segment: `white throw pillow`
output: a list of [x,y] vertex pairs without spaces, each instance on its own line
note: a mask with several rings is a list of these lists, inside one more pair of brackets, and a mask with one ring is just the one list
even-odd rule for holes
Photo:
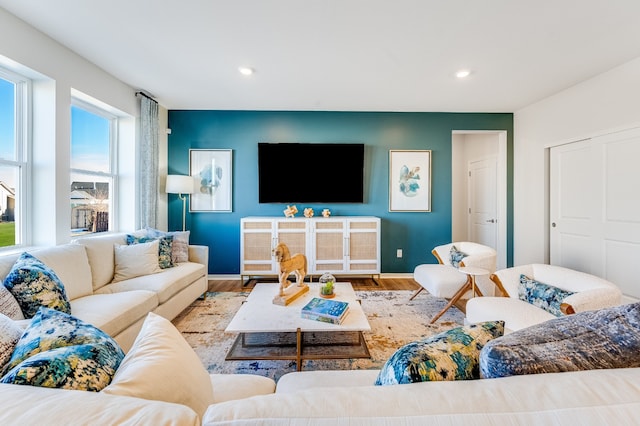
[[5,364],[9,361],[18,341],[20,338],[24,330],[17,325],[12,319],[0,313],[0,377],[2,375]]
[[114,244],[115,260],[115,272],[113,281],[115,282],[146,275],[154,274],[162,271],[159,265],[158,257],[159,245],[159,239],[151,242],[132,245],[122,245]]
[[210,377],[198,356],[170,321],[154,313],[149,313],[132,347],[116,372],[111,384],[101,391],[110,394],[132,396],[146,399],[177,403],[189,406],[202,418],[209,405],[213,403],[213,392]]

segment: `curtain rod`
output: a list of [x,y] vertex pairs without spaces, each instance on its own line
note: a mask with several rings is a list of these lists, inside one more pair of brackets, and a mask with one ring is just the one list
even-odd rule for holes
[[139,91],[135,93],[136,97],[138,95],[140,95],[149,99],[157,103],[157,101],[150,96],[145,93],[141,91]]

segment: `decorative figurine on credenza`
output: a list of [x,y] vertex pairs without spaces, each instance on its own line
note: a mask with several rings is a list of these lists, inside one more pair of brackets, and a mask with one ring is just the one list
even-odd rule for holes
[[287,205],[287,207],[283,212],[285,216],[285,217],[290,218],[296,216],[294,215],[298,213],[298,210],[296,206],[295,205],[291,206]]
[[[301,254],[290,255],[289,249],[285,243],[279,243],[273,251],[273,253],[279,265],[279,294],[273,298],[273,303],[279,305],[285,305],[285,306],[309,290],[308,286],[303,282],[307,272],[307,260],[305,255]],[[293,284],[287,279],[292,272],[296,277],[296,286],[291,285]]]
[[326,208],[322,210],[322,216],[326,218],[330,217],[331,213],[331,211],[327,208]]
[[310,218],[314,216],[314,212],[312,208],[305,208],[303,212],[303,213],[306,218]]

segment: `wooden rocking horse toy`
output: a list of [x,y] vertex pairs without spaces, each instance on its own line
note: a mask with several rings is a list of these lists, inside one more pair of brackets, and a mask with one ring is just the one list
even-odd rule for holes
[[[279,296],[274,297],[274,303],[286,305],[302,294],[308,291],[308,286],[303,282],[307,272],[307,260],[305,255],[301,254],[290,255],[289,249],[285,243],[279,243],[272,252],[279,264],[279,281],[280,287]],[[295,273],[298,290],[289,295],[286,294],[287,289],[292,285],[288,278],[291,273]]]

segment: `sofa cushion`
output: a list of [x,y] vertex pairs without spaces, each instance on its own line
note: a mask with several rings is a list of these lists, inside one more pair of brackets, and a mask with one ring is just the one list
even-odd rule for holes
[[16,320],[20,320],[25,318],[18,302],[8,289],[4,285],[0,285],[0,314],[4,315],[10,318]]
[[242,374],[235,373],[231,374],[211,374],[209,375],[213,391],[213,404],[227,401],[247,398],[258,395],[265,395],[274,393],[276,388],[276,383],[273,379],[255,374]]
[[23,331],[12,319],[4,315],[0,314],[0,377],[2,374],[4,367],[9,361],[18,341],[22,335]]
[[45,388],[28,386],[0,385],[0,401],[3,401],[0,411],[0,425],[27,425],[66,426],[74,425],[95,426],[109,425],[116,426],[141,426],[145,425],[160,426],[201,426],[200,421],[196,413],[187,406],[114,395],[107,395],[102,392],[88,392]]
[[147,313],[154,310],[158,305],[158,299],[155,293],[143,290],[137,290],[119,293],[109,294],[96,294],[76,299],[71,301],[72,310],[75,316],[94,325],[112,336],[116,336],[133,324],[145,317]]
[[157,240],[159,241],[158,263],[161,269],[170,268],[174,266],[172,259],[172,250],[173,238],[172,236],[154,237],[138,236],[127,234],[126,239],[128,245],[150,242]]
[[202,417],[208,406],[213,403],[213,392],[209,375],[198,356],[176,328],[166,319],[153,313],[149,313],[137,338],[115,375],[112,383],[103,390],[105,394],[124,395],[147,399],[177,403],[187,405]]
[[[276,393],[295,393],[309,389],[340,387],[352,387],[369,386],[377,380],[380,370],[320,370],[314,371],[310,370],[308,371],[299,371],[287,373],[280,377],[277,382]],[[214,386],[214,394],[216,389]]]
[[6,373],[0,381],[6,383],[91,391],[99,391],[109,383],[124,356],[124,352],[112,338],[97,328],[68,314],[44,307],[38,310],[29,326],[21,336],[11,357],[6,366]]
[[54,271],[64,285],[65,291],[69,300],[92,294],[93,290],[91,283],[92,281],[92,275],[86,251],[84,247],[76,244],[64,244],[51,247],[37,249],[29,252]]
[[149,237],[156,237],[171,236],[173,237],[172,248],[172,261],[175,263],[181,263],[189,261],[189,255],[188,251],[190,231],[178,231],[166,232],[148,227],[140,231],[138,231]]
[[449,253],[451,265],[455,267],[455,268],[459,268],[462,261],[467,255],[456,248],[453,244],[450,249],[450,253]]
[[159,241],[155,240],[149,242],[131,245],[114,245],[115,255],[115,265],[114,282],[122,281],[140,276],[151,275],[162,271],[158,263]]
[[77,238],[73,240],[73,244],[78,244],[85,247],[92,276],[92,286],[94,291],[103,286],[109,283],[113,280],[115,269],[115,255],[114,244],[126,245],[126,239],[124,233],[115,234],[94,235],[87,237]]
[[168,269],[163,270],[158,274],[142,276],[110,284],[98,290],[96,293],[105,294],[109,294],[141,289],[155,292],[158,297],[158,303],[163,304],[175,295],[198,279],[205,275],[205,267],[201,264],[187,262]]
[[480,369],[482,377],[489,378],[517,375],[572,371],[581,370],[640,367],[640,302],[625,305],[594,311],[588,311],[553,319],[515,332],[488,343],[480,353]]
[[475,379],[479,378],[478,360],[480,351],[486,343],[495,338],[503,335],[504,327],[504,321],[490,321],[456,328],[431,336],[423,340],[407,344],[396,351],[383,366],[374,385],[381,385],[404,384],[428,381],[445,381]]
[[561,316],[565,314],[561,311],[561,306],[565,298],[575,293],[573,292],[564,290],[554,286],[537,281],[521,273],[518,290],[518,295],[519,299],[538,307],[556,316]]
[[40,307],[44,306],[58,310],[66,313],[70,313],[70,305],[63,284],[53,270],[48,267],[38,259],[25,251],[20,256],[9,273],[5,278],[4,285],[12,294],[18,302],[25,317],[29,318],[33,317]]

